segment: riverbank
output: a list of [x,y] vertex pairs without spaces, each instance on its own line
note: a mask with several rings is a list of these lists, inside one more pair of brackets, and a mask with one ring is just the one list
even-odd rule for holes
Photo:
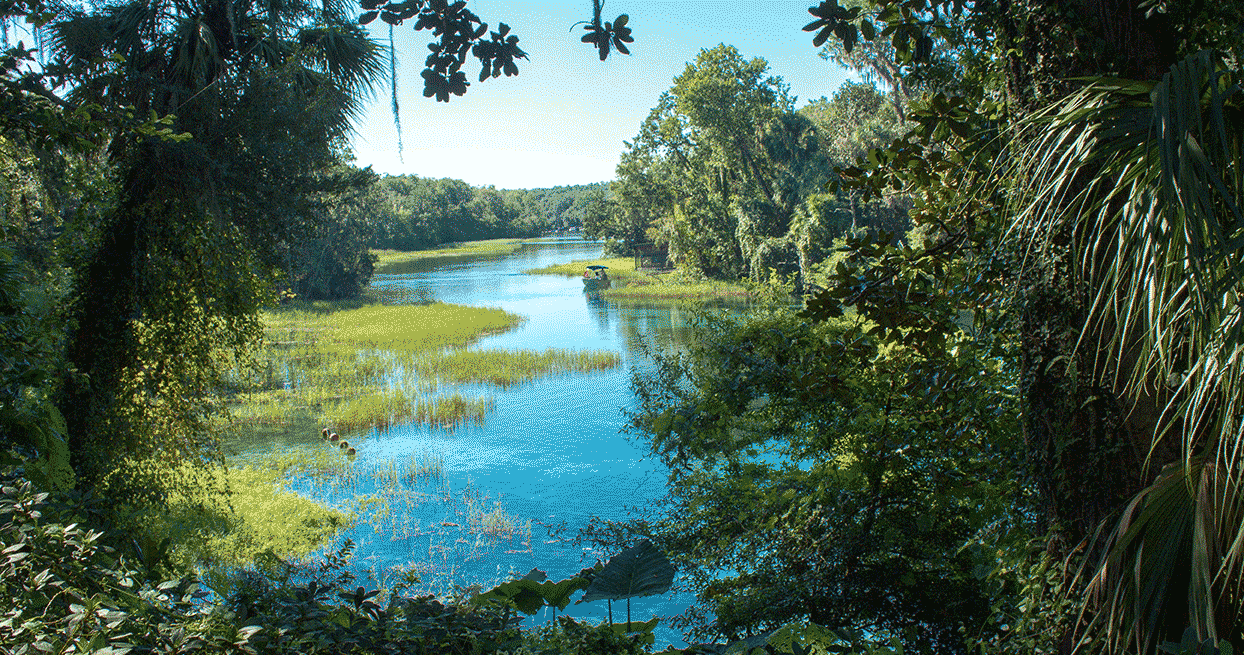
[[415,251],[377,250],[370,251],[378,257],[374,271],[380,274],[399,274],[425,270],[432,264],[440,260],[477,256],[498,256],[512,253],[531,240],[527,239],[508,238],[444,244],[441,248]]
[[584,260],[524,271],[531,275],[558,275],[570,277],[581,277],[587,265],[608,266],[608,275],[615,283],[612,288],[600,290],[601,297],[611,301],[624,302],[670,304],[690,302],[702,302],[718,300],[743,300],[751,296],[743,284],[720,281],[693,279],[677,270],[659,273],[635,270],[633,257]]

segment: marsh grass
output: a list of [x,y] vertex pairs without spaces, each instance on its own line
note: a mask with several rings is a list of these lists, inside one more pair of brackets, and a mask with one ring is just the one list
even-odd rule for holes
[[608,267],[608,276],[616,280],[622,280],[645,276],[644,273],[635,271],[633,258],[626,257],[607,258],[592,260],[578,260],[563,264],[558,264],[536,269],[525,270],[525,274],[538,275],[560,275],[570,277],[582,277],[587,265],[600,265]]
[[624,285],[616,285],[612,288],[601,290],[602,297],[615,302],[654,302],[661,303],[695,301],[732,300],[748,299],[751,295],[744,284],[731,282],[696,280],[683,277],[676,273],[630,278]]
[[[449,584],[464,572],[463,563],[484,557],[504,542],[510,552],[531,552],[532,522],[509,513],[502,499],[480,494],[472,484],[457,492],[449,487],[441,454],[427,451],[395,460],[364,456],[367,443],[359,434],[409,422],[451,429],[483,420],[494,404],[491,396],[472,398],[442,390],[443,385],[481,383],[504,387],[550,374],[595,371],[619,365],[621,357],[609,352],[465,350],[482,336],[514,327],[522,319],[501,310],[435,303],[417,306],[394,306],[347,302],[339,303],[293,303],[264,314],[265,341],[252,358],[259,366],[238,366],[230,383],[233,448],[250,455],[234,457],[226,485],[235,492],[224,505],[199,511],[200,523],[165,516],[162,529],[184,531],[181,543],[196,544],[178,556],[188,560],[240,565],[267,549],[281,557],[299,557],[323,546],[344,528],[366,529],[394,540],[406,540],[420,553],[431,584]],[[320,440],[320,429],[325,426],[349,439],[361,455],[354,458]]]
[[497,308],[483,308],[443,303],[420,305],[389,305],[373,304],[353,307],[348,305],[334,311],[331,303],[295,303],[263,314],[265,325],[279,334],[290,334],[293,346],[312,342],[317,353],[351,354],[365,348],[414,352],[443,348],[460,348],[470,345],[483,336],[511,329],[522,321],[521,317]]
[[439,482],[443,480],[444,459],[440,454],[425,450],[416,455],[412,454],[409,464],[401,478],[407,484],[414,485],[424,482]]
[[574,372],[581,373],[610,369],[621,364],[621,357],[616,353],[605,351],[577,351],[550,348],[544,351],[460,350],[421,364],[421,372],[442,382],[460,383],[469,382],[486,382],[503,388],[545,376]]
[[383,431],[400,424],[420,424],[453,430],[468,424],[481,425],[495,403],[489,396],[465,397],[460,393],[442,394],[441,384],[485,383],[503,387],[554,374],[597,371],[620,365],[620,356],[610,352],[467,350],[479,337],[514,327],[522,319],[503,310],[437,303],[420,306],[361,305],[347,301],[335,312],[333,303],[294,303],[264,314],[265,343],[256,358],[261,364],[247,376],[239,370],[231,386],[249,391],[235,393],[229,408],[234,418],[233,445],[266,441],[307,442],[325,425],[344,435],[374,429]]
[[495,239],[447,244],[435,249],[416,251],[376,250],[371,251],[378,257],[374,272],[384,274],[399,274],[427,270],[429,264],[436,260],[476,256],[491,256],[509,254],[521,247],[527,240],[519,239]]
[[486,414],[492,409],[494,401],[491,397],[465,398],[458,393],[446,396],[421,396],[412,397],[401,390],[397,389],[369,393],[332,406],[323,413],[325,423],[344,433],[357,432],[369,428],[385,431],[394,425],[415,423],[436,426],[452,430],[467,424],[482,425]]
[[437,452],[424,450],[406,457],[369,462],[333,456],[332,448],[297,447],[273,454],[251,458],[246,469],[260,472],[281,484],[290,484],[301,493],[335,502],[343,515],[349,516],[356,531],[361,530],[389,540],[405,542],[420,555],[417,567],[406,572],[419,579],[421,592],[444,592],[463,575],[463,563],[481,559],[504,547],[507,553],[531,553],[533,520],[522,519],[508,510],[502,497],[483,492],[469,480],[464,488],[453,489],[444,476],[444,458]]
[[137,531],[158,542],[166,536],[173,545],[168,556],[178,570],[189,570],[197,566],[236,567],[248,565],[263,553],[269,552],[281,558],[295,560],[307,557],[329,544],[337,533],[352,526],[356,517],[352,511],[325,506],[290,490],[288,473],[280,463],[268,462],[263,464],[214,469],[207,484],[196,490],[182,490],[171,493],[164,506],[146,508],[134,518]]
[[740,283],[704,280],[677,271],[655,274],[635,270],[633,258],[610,258],[606,259],[578,261],[525,271],[528,274],[557,275],[581,277],[587,265],[597,264],[609,267],[608,275],[616,282],[610,289],[603,289],[599,292],[603,298],[617,302],[654,303],[681,303],[685,302],[742,299],[749,297],[748,289]]

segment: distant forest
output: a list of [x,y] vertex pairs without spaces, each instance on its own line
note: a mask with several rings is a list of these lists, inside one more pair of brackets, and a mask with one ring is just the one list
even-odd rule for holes
[[602,191],[606,183],[523,190],[499,190],[492,187],[474,187],[461,180],[423,178],[412,176],[385,176],[350,202],[347,209],[369,228],[369,247],[382,249],[417,250],[452,242],[509,237],[529,237],[549,232],[580,229],[593,190]]

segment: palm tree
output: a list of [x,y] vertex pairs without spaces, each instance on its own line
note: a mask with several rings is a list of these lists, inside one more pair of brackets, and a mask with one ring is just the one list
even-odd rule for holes
[[[102,106],[121,126],[103,138],[107,159],[116,170],[120,193],[111,212],[93,229],[99,243],[80,270],[68,358],[87,377],[70,380],[60,404],[67,418],[77,469],[88,485],[103,479],[113,467],[112,452],[151,452],[169,462],[201,456],[211,445],[203,418],[213,410],[201,400],[218,379],[217,348],[241,348],[258,333],[255,311],[266,298],[280,245],[310,230],[319,196],[346,183],[323,173],[341,160],[340,146],[363,95],[384,71],[382,49],[364,35],[343,3],[253,0],[127,0],[72,14],[50,25],[53,57],[71,84],[65,96],[72,106]],[[161,398],[166,413],[158,417],[137,408],[153,397]],[[151,364],[136,376],[140,360]]]
[[1089,292],[1076,347],[1093,369],[1091,375],[1123,402],[1122,417],[1152,479],[1107,526],[1108,539],[1091,572],[1084,641],[1102,636],[1113,651],[1146,652],[1190,624],[1202,640],[1238,636],[1244,628],[1244,494],[1240,487],[1244,466],[1244,327],[1240,298],[1244,296],[1244,92],[1244,75],[1211,52],[1200,52],[1176,64],[1158,83],[1102,79],[1022,121],[1005,176],[1015,220],[1009,235],[1025,244],[1030,261],[1046,261],[1062,252],[1070,279]]

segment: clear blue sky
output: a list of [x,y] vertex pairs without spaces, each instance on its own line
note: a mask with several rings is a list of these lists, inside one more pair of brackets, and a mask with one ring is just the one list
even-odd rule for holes
[[[495,30],[498,22],[506,22],[518,36],[529,60],[519,60],[520,75],[477,82],[478,66],[468,63],[467,76],[472,82],[466,95],[441,104],[422,96],[421,72],[431,34],[414,32],[412,22],[394,29],[398,56],[403,152],[400,161],[387,88],[379,89],[358,122],[351,143],[358,166],[371,165],[378,173],[460,178],[474,185],[504,188],[533,188],[611,180],[624,140],[632,139],[658,98],[700,50],[722,43],[736,46],[746,58],[761,56],[769,62],[771,73],[785,79],[800,105],[835,92],[849,72],[818,57],[811,34],[800,29],[813,19],[807,12],[814,0],[607,0],[603,12],[607,20],[627,12],[635,39],[629,56],[612,53],[607,62],[600,62],[593,47],[580,42],[582,26],[569,30],[574,23],[591,17],[591,0],[469,0],[469,7]],[[388,39],[378,20],[371,27]]]

